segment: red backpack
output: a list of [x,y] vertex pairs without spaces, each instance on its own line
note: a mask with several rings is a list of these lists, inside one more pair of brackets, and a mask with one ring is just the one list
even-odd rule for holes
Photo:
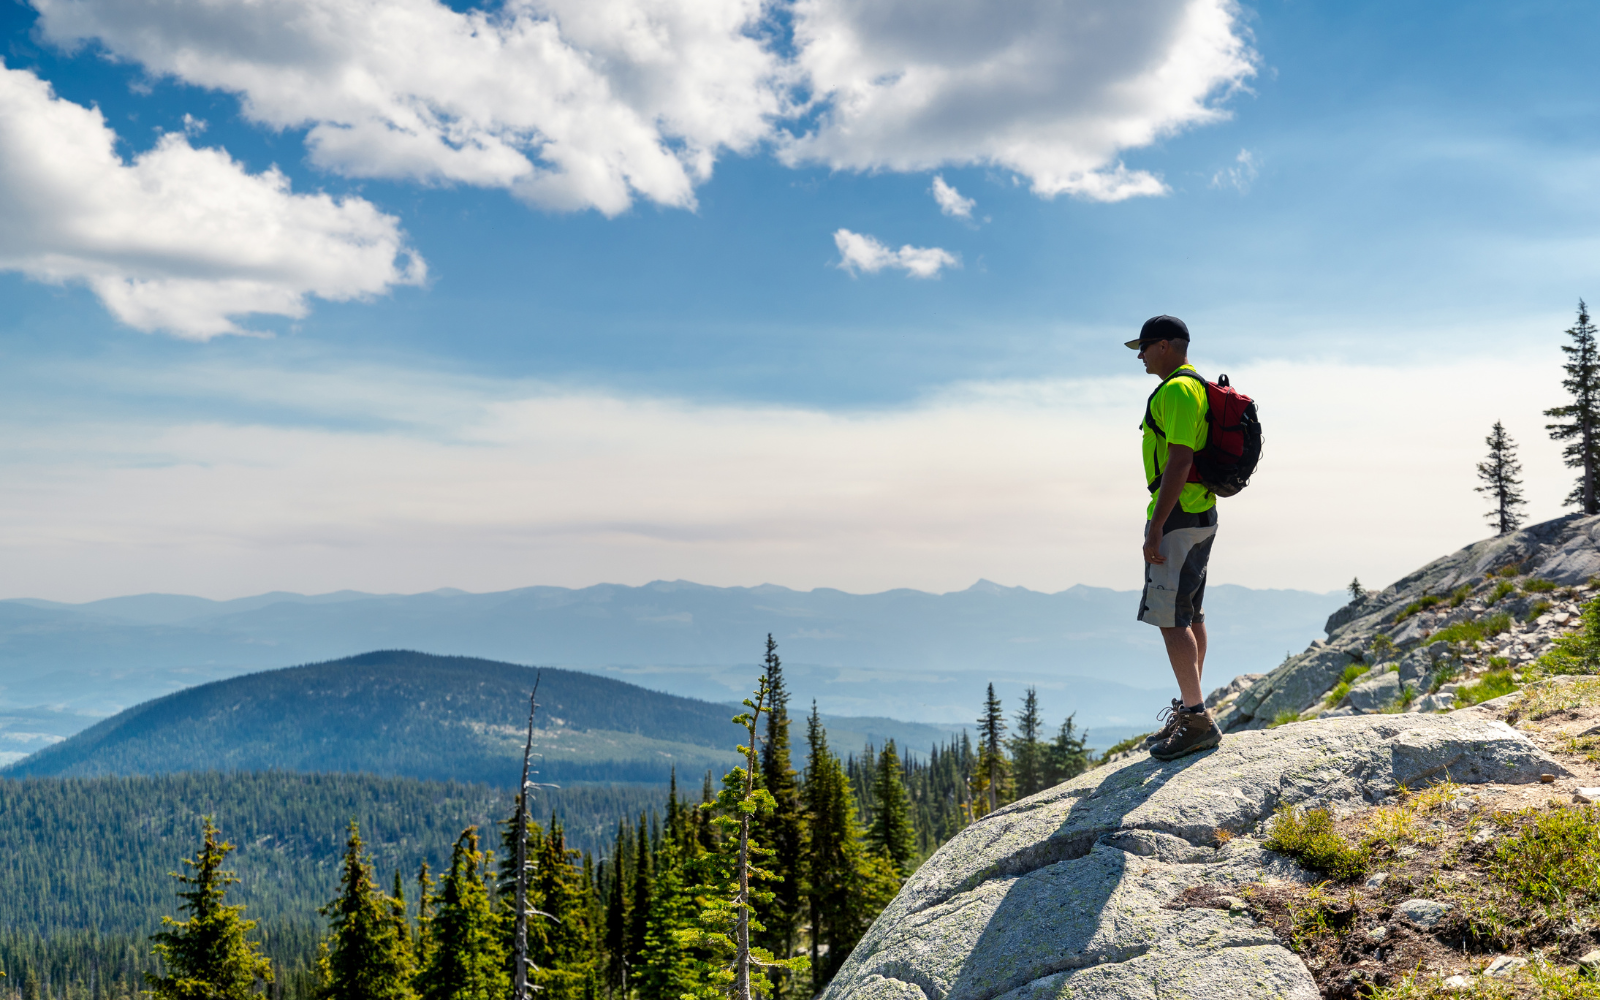
[[[1166,436],[1155,421],[1150,407],[1155,395],[1171,378],[1186,377],[1202,382],[1206,389],[1208,404],[1206,417],[1209,427],[1206,446],[1196,453],[1187,481],[1201,484],[1221,498],[1233,496],[1247,486],[1261,456],[1263,436],[1254,401],[1232,388],[1227,375],[1220,375],[1217,383],[1207,382],[1194,371],[1180,369],[1160,384],[1147,400],[1145,425],[1165,440]],[[1159,467],[1148,489],[1153,493],[1159,490],[1162,473]]]

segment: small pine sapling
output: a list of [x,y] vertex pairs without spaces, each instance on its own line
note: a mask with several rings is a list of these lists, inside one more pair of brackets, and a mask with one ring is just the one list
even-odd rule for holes
[[1497,420],[1485,441],[1490,450],[1486,460],[1477,464],[1477,475],[1483,485],[1474,488],[1476,492],[1486,494],[1493,507],[1484,517],[1496,525],[1497,535],[1505,535],[1516,530],[1523,520],[1520,509],[1526,505],[1521,490],[1522,481],[1519,477],[1522,468],[1516,458],[1517,447],[1505,430],[1501,422]]

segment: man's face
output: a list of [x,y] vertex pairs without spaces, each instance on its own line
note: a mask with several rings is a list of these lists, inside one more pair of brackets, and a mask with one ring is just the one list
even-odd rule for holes
[[1171,353],[1176,342],[1168,340],[1153,340],[1142,343],[1138,358],[1144,363],[1145,371],[1149,374],[1160,375],[1169,367],[1168,363],[1171,359]]

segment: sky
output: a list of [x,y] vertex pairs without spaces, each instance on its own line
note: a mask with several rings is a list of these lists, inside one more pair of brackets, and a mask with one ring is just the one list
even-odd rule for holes
[[404,592],[686,579],[709,584],[954,591],[981,579],[1053,592],[1082,583],[1136,589],[1144,500],[1136,430],[1152,380],[1121,343],[1158,312],[1188,321],[1196,364],[1257,398],[1268,441],[1256,482],[1223,505],[1211,579],[1245,586],[1334,590],[1354,576],[1377,586],[1490,533],[1473,471],[1496,419],[1520,445],[1530,522],[1558,516],[1571,481],[1541,411],[1562,402],[1560,344],[1594,282],[1600,202],[1598,90],[1573,42],[1600,27],[1595,5],[1171,0],[513,0],[484,7],[426,0],[32,0],[0,8],[0,596],[78,601],[153,590],[226,598],[272,590]]

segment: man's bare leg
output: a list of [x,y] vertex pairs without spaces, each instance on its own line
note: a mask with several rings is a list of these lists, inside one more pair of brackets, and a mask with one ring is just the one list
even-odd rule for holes
[[1203,682],[1203,671],[1207,648],[1207,633],[1203,622],[1198,622],[1190,626],[1197,646],[1197,656],[1196,679]]
[[1162,627],[1161,631],[1184,706],[1200,705],[1203,701],[1200,680],[1200,673],[1203,657],[1205,633],[1203,626],[1196,627]]

